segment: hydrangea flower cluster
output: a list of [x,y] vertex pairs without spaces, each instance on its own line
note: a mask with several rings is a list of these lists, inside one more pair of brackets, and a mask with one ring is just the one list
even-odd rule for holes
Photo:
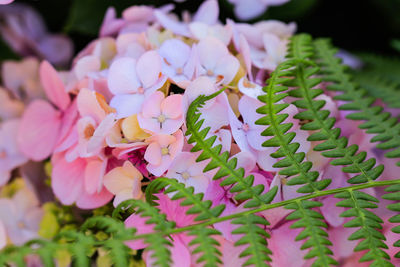
[[[112,201],[114,206],[128,199],[144,199],[142,188],[150,181],[162,177],[169,177],[194,188],[195,193],[203,193],[214,205],[226,204],[225,215],[242,210],[244,205],[235,201],[229,187],[223,187],[212,179],[216,171],[202,172],[208,162],[196,162],[199,153],[189,152],[192,146],[187,143],[185,117],[189,104],[201,94],[209,95],[225,87],[225,90],[201,109],[204,127],[210,127],[210,134],[217,136],[217,144],[222,144],[222,150],[238,158],[238,166],[243,167],[246,173],[254,175],[256,184],[263,184],[266,190],[273,186],[280,187],[275,202],[298,197],[297,186],[286,186],[286,178],[277,174],[272,165],[277,161],[269,155],[276,149],[263,147],[262,127],[254,123],[261,117],[255,110],[263,104],[256,98],[262,94],[262,86],[269,75],[285,57],[288,40],[297,29],[294,23],[287,24],[277,21],[264,21],[253,24],[239,23],[229,20],[224,24],[218,21],[218,5],[216,0],[204,1],[194,16],[186,16],[182,22],[170,13],[171,7],[154,8],[146,6],[133,6],[124,11],[119,19],[113,7],[108,10],[100,30],[100,36],[76,56],[70,71],[58,71],[47,61],[39,62],[31,57],[19,62],[8,62],[3,65],[2,74],[5,88],[0,88],[0,186],[7,183],[14,168],[51,159],[51,188],[57,199],[64,205],[75,205],[81,209],[96,209]],[[12,243],[19,244],[34,236],[29,227],[24,237],[17,236],[15,227],[24,227],[40,218],[40,209],[31,192],[22,189],[9,198],[0,198],[0,214],[17,214],[12,218],[0,216],[0,246],[7,242],[5,234]],[[289,230],[289,224],[282,220],[289,212],[283,209],[274,209],[260,213],[272,224],[267,227],[270,233],[269,247],[273,252],[272,258],[275,266],[308,266],[299,244],[292,242],[295,230]],[[360,255],[352,253],[355,242],[347,242],[344,248],[341,241],[349,232],[340,227],[345,219],[339,216],[341,208],[336,207],[332,197],[326,197],[321,211],[327,220],[334,241],[333,250],[346,267],[356,263]],[[335,178],[329,188],[343,187],[348,177],[312,149],[318,143],[306,141],[310,133],[300,130],[299,121],[292,118],[298,112],[295,106],[289,105],[289,118],[297,132],[296,139],[318,172]],[[338,110],[337,104],[327,92],[318,98],[327,102],[327,107],[337,119],[349,140],[383,161],[367,140],[371,137],[358,130],[356,124],[341,119],[347,114]],[[213,225],[223,234],[221,240],[224,266],[239,266],[246,260],[239,257],[240,249],[233,246],[238,237],[231,236],[232,225],[225,222]],[[172,255],[174,266],[195,266],[196,259],[188,245],[193,238],[185,234],[176,234],[171,237],[173,241]],[[159,209],[180,227],[193,223],[193,217],[185,213],[187,209],[163,194],[159,194]],[[145,224],[144,219],[134,214],[125,221],[126,225],[136,227],[140,233],[152,232],[152,226]],[[141,242],[129,242],[131,249],[140,249],[146,246]],[[387,180],[395,177],[389,168],[384,175]],[[152,255],[145,254],[144,259],[151,267]]]

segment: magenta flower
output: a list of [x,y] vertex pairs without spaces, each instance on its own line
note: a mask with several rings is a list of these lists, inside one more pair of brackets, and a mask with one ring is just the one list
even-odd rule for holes
[[165,98],[164,93],[157,91],[148,97],[143,104],[142,112],[138,114],[138,121],[141,128],[155,134],[172,134],[178,130],[182,126],[183,122],[182,101],[182,95],[172,95]]

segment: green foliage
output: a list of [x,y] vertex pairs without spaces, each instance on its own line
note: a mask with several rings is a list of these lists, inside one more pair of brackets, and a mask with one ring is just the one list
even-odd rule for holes
[[[111,212],[108,208],[100,209],[79,226],[80,222],[73,222],[74,227],[70,227],[71,219],[55,206],[48,206],[48,215],[43,225],[53,222],[57,223],[58,229],[42,233],[51,240],[32,240],[19,247],[9,245],[0,254],[0,266],[11,264],[25,266],[25,257],[36,253],[41,259],[44,266],[57,266],[57,254],[67,250],[72,257],[74,266],[91,266],[98,255],[105,255],[114,266],[129,266],[132,262],[133,252],[125,243],[131,240],[143,240],[155,266],[172,266],[171,246],[178,233],[191,236],[192,253],[197,255],[197,264],[206,267],[217,266],[222,263],[222,254],[218,236],[222,234],[212,226],[228,220],[234,225],[232,234],[239,237],[235,243],[241,250],[240,257],[247,257],[244,266],[269,266],[273,256],[268,246],[269,233],[267,229],[269,222],[259,212],[280,207],[292,210],[285,220],[293,221],[291,228],[302,229],[294,240],[302,242],[301,250],[305,250],[305,259],[312,259],[313,266],[328,266],[338,264],[330,248],[332,244],[328,235],[327,224],[320,211],[322,196],[334,195],[338,200],[337,206],[347,208],[340,216],[348,218],[344,226],[357,229],[349,236],[349,240],[360,240],[354,251],[365,251],[360,261],[371,262],[371,266],[392,266],[385,242],[385,237],[381,232],[383,221],[374,211],[380,199],[360,190],[382,186],[389,186],[382,198],[393,202],[387,208],[396,214],[388,220],[392,223],[400,223],[400,180],[377,181],[383,170],[383,165],[376,166],[376,160],[360,150],[357,145],[348,145],[348,140],[341,135],[341,129],[335,126],[336,120],[325,107],[325,101],[318,98],[324,91],[320,83],[324,81],[328,90],[339,91],[335,99],[345,101],[339,109],[354,111],[346,117],[351,120],[361,120],[360,128],[376,135],[372,139],[380,149],[393,149],[384,156],[400,158],[400,127],[398,121],[381,107],[373,104],[375,88],[384,88],[391,76],[389,70],[386,76],[374,84],[367,91],[354,84],[346,69],[335,56],[336,51],[327,40],[320,39],[313,42],[310,36],[302,34],[293,37],[289,43],[287,59],[272,72],[264,89],[265,95],[258,97],[265,105],[256,111],[264,116],[256,122],[267,127],[261,134],[267,138],[262,146],[277,148],[271,156],[279,160],[273,165],[287,181],[287,186],[297,186],[300,197],[272,203],[278,188],[273,186],[267,193],[263,185],[254,185],[254,176],[245,176],[245,169],[237,167],[237,159],[226,151],[222,153],[222,146],[215,144],[216,136],[212,135],[201,116],[201,111],[206,101],[218,96],[223,90],[209,96],[201,95],[190,104],[186,118],[188,143],[193,145],[191,152],[200,152],[197,161],[208,161],[204,172],[215,170],[214,180],[218,180],[221,186],[228,186],[236,201],[243,204],[244,209],[228,215],[222,215],[225,205],[215,205],[209,200],[204,199],[204,193],[194,193],[194,187],[188,187],[174,179],[162,177],[154,179],[146,188],[146,200],[126,200]],[[331,181],[312,168],[313,164],[299,148],[292,122],[287,122],[289,101],[300,110],[293,117],[301,126],[300,131],[309,131],[308,141],[319,142],[313,149],[331,160],[329,164],[341,166],[343,172],[352,175],[347,187],[327,189]],[[159,209],[158,194],[165,194],[185,208],[188,215],[194,215],[194,223],[180,228]],[[130,215],[143,217],[153,228],[151,233],[140,234],[133,228],[126,228],[123,222]],[[398,105],[388,96],[399,88],[392,86],[382,98],[390,106]],[[400,225],[391,230],[400,234]],[[400,239],[393,245],[400,248]]]

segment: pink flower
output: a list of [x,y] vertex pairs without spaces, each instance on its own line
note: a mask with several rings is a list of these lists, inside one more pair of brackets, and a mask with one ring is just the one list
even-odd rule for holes
[[143,104],[143,108],[142,112],[138,114],[138,121],[141,128],[150,132],[158,134],[171,134],[175,132],[180,128],[183,123],[182,104],[182,95],[177,94],[169,96],[165,98],[164,94],[160,90],[151,95],[145,100]]
[[228,84],[232,81],[236,74],[238,70],[240,65],[238,60],[234,56],[230,54],[226,46],[220,41],[212,37],[207,37],[199,42],[197,46],[198,51],[199,63],[198,75],[206,75],[215,82],[219,83]]
[[195,193],[205,192],[210,182],[211,178],[202,172],[207,164],[207,161],[199,162],[195,162],[198,156],[194,153],[186,152],[180,152],[176,157],[171,165],[168,170],[166,177],[177,179],[180,183],[184,183],[188,187],[192,186]]
[[93,209],[104,205],[111,200],[113,196],[103,185],[103,179],[107,166],[107,159],[93,158],[89,158],[85,159],[81,158],[76,158],[75,160],[68,162],[65,157],[65,153],[57,153],[52,156],[51,162],[53,166],[52,173],[52,188],[54,193],[63,205],[70,205],[75,202],[78,207],[82,209]]
[[105,175],[104,180],[104,185],[108,191],[115,195],[114,201],[113,203],[115,207],[120,203],[125,200],[130,199],[140,199],[143,195],[141,188],[141,181],[143,178],[142,174],[128,161],[125,161],[122,167],[117,167],[113,169]]
[[284,4],[288,2],[290,0],[229,0],[234,6],[234,11],[236,16],[241,20],[249,20],[257,17],[263,14],[267,10],[269,6],[275,6]]
[[11,177],[11,173],[13,169],[27,162],[28,160],[18,149],[16,137],[18,129],[20,122],[18,119],[11,119],[13,120],[8,120],[0,124],[0,186],[1,186],[8,182],[9,178]]
[[119,32],[120,29],[125,25],[125,21],[122,19],[117,19],[116,16],[116,11],[114,7],[109,7],[107,10],[100,28],[99,36],[101,37],[113,35]]
[[150,163],[147,166],[148,171],[157,176],[161,176],[170,166],[172,162],[178,154],[178,153],[182,151],[183,143],[183,134],[181,130],[179,130],[172,135],[168,135],[162,134],[153,136],[146,140],[149,144],[144,155],[144,159]]
[[106,146],[105,140],[107,136],[116,122],[116,115],[110,107],[106,103],[103,96],[93,91],[83,88],[79,93],[77,97],[77,102],[78,110],[81,116],[77,122],[77,130],[79,138],[78,144],[79,146],[79,153],[81,157],[90,157],[99,154],[100,150]]
[[5,227],[2,221],[0,221],[0,249],[2,249],[6,246],[7,242],[7,238],[6,231]]
[[12,3],[14,0],[0,0],[0,5],[4,5]]
[[[30,240],[38,237],[39,224],[43,215],[43,211],[39,206],[39,201],[33,192],[24,187],[17,192],[15,194],[11,199],[7,198],[0,198],[0,224],[3,224],[6,233],[12,243],[16,245],[21,245]],[[1,232],[0,234],[0,240],[1,238]]]
[[[158,51],[161,57],[163,57],[162,67],[163,73],[171,79],[175,83],[179,86],[186,88],[187,84],[193,77],[197,60],[197,57],[195,53],[195,47],[193,44],[192,48],[179,39],[171,39],[164,41]],[[179,53],[175,52],[179,50]]]
[[62,147],[63,142],[69,137],[71,128],[77,115],[76,106],[71,101],[59,76],[54,68],[47,62],[47,61],[43,61],[40,67],[40,76],[42,84],[47,96],[51,103],[44,100],[35,100],[28,106],[23,116],[17,136],[17,140],[20,150],[28,157],[36,161],[40,161],[48,157],[54,150],[57,146]]
[[148,51],[141,56],[137,61],[135,59],[127,57],[119,58],[114,61],[110,67],[108,77],[108,85],[111,92],[115,95],[109,105],[117,110],[118,118],[124,118],[139,112],[146,97],[147,97],[161,87],[165,81],[165,77],[161,75],[162,68],[161,65],[161,58],[156,51]]

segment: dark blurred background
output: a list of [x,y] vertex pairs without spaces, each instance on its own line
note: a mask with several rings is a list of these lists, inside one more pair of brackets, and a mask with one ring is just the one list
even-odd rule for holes
[[[276,7],[270,7],[265,14],[251,21],[253,22],[265,19],[276,19],[288,22],[295,21],[298,26],[298,32],[306,32],[311,34],[315,37],[330,37],[335,45],[353,52],[371,52],[389,55],[396,53],[390,42],[395,39],[400,39],[400,0],[292,0],[286,4]],[[15,0],[16,3],[23,2],[32,6],[43,16],[48,27],[51,32],[62,32],[71,37],[75,45],[75,53],[82,49],[89,42],[96,37],[105,12],[108,6],[115,6],[119,13],[125,8],[134,5],[142,4],[158,6],[173,2],[176,6],[175,11],[179,16],[183,10],[196,11],[202,0],[187,0],[182,3],[176,3],[172,1],[158,0],[24,0]],[[234,18],[232,5],[225,0],[220,0],[220,18],[223,22],[227,17]],[[6,59],[13,56],[3,43],[1,49],[1,59]]]

